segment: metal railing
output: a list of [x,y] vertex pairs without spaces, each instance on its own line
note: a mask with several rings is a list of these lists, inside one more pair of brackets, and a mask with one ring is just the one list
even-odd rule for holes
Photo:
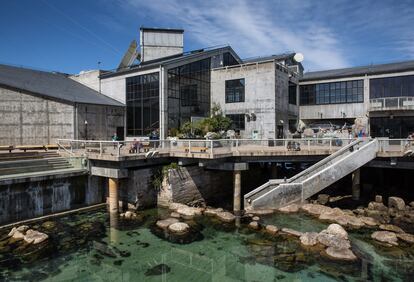
[[378,138],[379,148],[378,152],[380,152],[385,153],[383,152],[391,153],[393,152],[404,153],[410,150],[414,150],[414,140],[410,139],[396,139],[382,138]]
[[346,138],[308,138],[304,139],[224,139],[208,140],[182,139],[154,140],[132,141],[110,141],[58,139],[59,150],[66,152],[71,155],[100,155],[98,156],[109,155],[118,157],[122,156],[145,155],[145,157],[164,154],[168,154],[172,156],[187,156],[190,154],[196,154],[195,157],[200,156],[212,157],[216,155],[235,154],[248,154],[251,152],[277,152],[298,151],[331,153],[346,145],[350,144],[354,139]]
[[413,110],[414,108],[414,97],[410,97],[404,96],[402,97],[392,97],[380,98],[370,99],[370,110]]

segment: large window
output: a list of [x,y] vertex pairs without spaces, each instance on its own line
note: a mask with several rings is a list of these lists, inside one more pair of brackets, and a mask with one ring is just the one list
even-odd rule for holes
[[245,100],[245,82],[244,78],[242,79],[229,80],[225,81],[225,102],[227,103],[231,103],[244,102]]
[[232,120],[232,124],[231,127],[232,129],[237,131],[238,130],[244,130],[245,128],[245,115],[243,114],[230,114],[225,116]]
[[414,96],[414,75],[410,76],[389,77],[385,78],[370,79],[370,99],[379,98],[393,97],[406,96]]
[[210,67],[211,59],[208,58],[184,65],[168,70],[168,129],[179,129],[183,123],[191,120],[191,117],[207,117],[210,109]]
[[297,85],[295,84],[290,84],[289,87],[289,95],[288,100],[289,104],[296,105],[297,105]]
[[316,105],[325,104],[348,103],[356,103],[363,102],[363,87],[363,80],[353,80],[355,81],[336,82],[315,84],[305,85],[300,86],[300,105]]
[[227,52],[223,54],[223,66],[228,66],[237,65],[239,64],[237,60],[230,54],[232,53]]
[[140,75],[138,76],[126,78],[126,95],[127,117],[127,136],[145,136],[149,135],[154,131],[158,131],[159,127],[159,73],[152,73],[150,74]]

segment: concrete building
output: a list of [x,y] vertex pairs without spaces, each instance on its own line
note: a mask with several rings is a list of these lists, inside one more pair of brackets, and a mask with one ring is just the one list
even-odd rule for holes
[[309,124],[316,122],[330,122],[334,124],[343,125],[344,123],[353,124],[355,118],[362,117],[370,118],[366,133],[374,137],[405,138],[414,131],[414,61],[340,69],[305,73],[300,81],[300,119]]
[[292,59],[295,54],[291,54],[261,58],[245,61],[241,64],[213,69],[211,79],[211,88],[212,102],[220,105],[225,115],[233,121],[233,129],[243,138],[263,139],[274,138],[282,138],[286,137],[290,127],[296,126],[298,114],[297,98],[298,92],[298,81],[300,74],[288,68],[286,62],[290,60],[289,65],[294,63]]
[[60,138],[109,140],[115,131],[123,137],[124,119],[124,105],[89,88],[71,79],[66,74],[46,72],[4,65],[0,65],[0,145],[41,145],[54,144]]

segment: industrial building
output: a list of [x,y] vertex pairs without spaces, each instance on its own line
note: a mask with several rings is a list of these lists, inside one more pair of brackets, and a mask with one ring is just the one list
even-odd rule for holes
[[124,105],[71,79],[66,74],[41,71],[5,65],[0,65],[0,145],[42,145],[55,144],[58,138],[108,140],[116,132],[122,132],[124,125]]
[[403,62],[323,71],[305,73],[300,81],[300,119],[306,123],[321,122],[329,122],[340,125],[345,123],[352,124],[355,118],[368,118],[367,135],[375,137],[405,138],[414,131],[414,61]]

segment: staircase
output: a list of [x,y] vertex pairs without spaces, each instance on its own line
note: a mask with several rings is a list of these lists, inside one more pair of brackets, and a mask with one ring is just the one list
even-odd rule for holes
[[38,176],[47,173],[47,174],[59,172],[67,172],[76,170],[76,169],[70,159],[62,157],[55,151],[51,151],[47,152],[34,152],[4,153],[0,154],[0,180],[31,176]]
[[372,140],[357,140],[351,143],[324,159],[291,178],[286,180],[282,179],[273,179],[245,195],[244,205],[246,210],[252,209],[279,208],[294,203],[299,203],[319,192],[335,182],[356,170],[375,158],[378,150],[378,141],[374,139]]

